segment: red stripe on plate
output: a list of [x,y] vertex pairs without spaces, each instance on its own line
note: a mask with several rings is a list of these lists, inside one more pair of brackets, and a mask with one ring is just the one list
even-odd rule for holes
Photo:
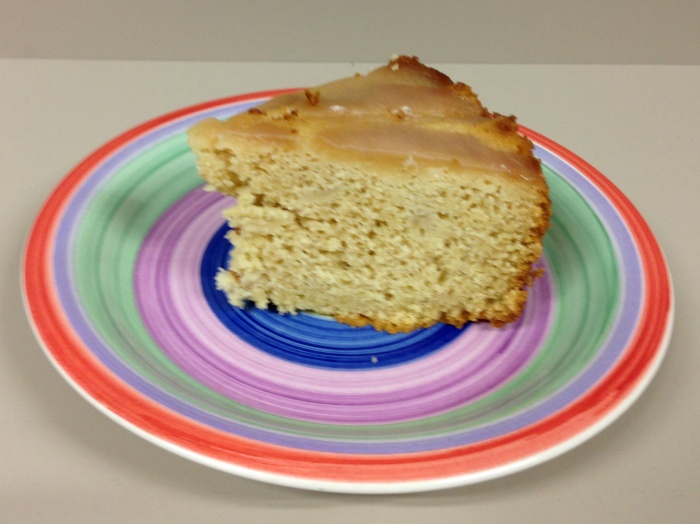
[[659,350],[669,329],[671,308],[671,287],[663,255],[648,226],[636,209],[610,181],[580,158],[552,141],[526,128],[521,128],[526,135],[554,152],[585,174],[613,203],[627,222],[641,253],[647,296],[636,335],[615,368],[597,386],[578,401],[543,421],[505,436],[476,444],[433,452],[382,456],[310,452],[270,445],[237,437],[194,422],[155,403],[118,379],[96,359],[74,332],[66,319],[54,290],[54,277],[50,263],[53,253],[53,236],[65,207],[74,191],[110,154],[140,136],[174,120],[229,104],[264,98],[291,90],[270,91],[220,99],[172,112],[138,126],[114,139],[93,153],[71,171],[47,201],[35,223],[26,248],[23,277],[27,303],[38,333],[48,351],[59,367],[86,395],[127,423],[148,434],[187,451],[250,470],[292,477],[347,482],[393,482],[438,479],[469,474],[531,460],[536,454],[547,452],[568,442],[602,422],[625,399],[630,397],[659,357]]

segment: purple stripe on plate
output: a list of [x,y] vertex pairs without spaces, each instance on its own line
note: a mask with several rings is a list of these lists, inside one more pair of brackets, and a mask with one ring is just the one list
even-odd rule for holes
[[161,348],[188,374],[217,392],[240,403],[265,412],[296,419],[326,423],[378,424],[404,421],[439,414],[465,404],[489,392],[509,379],[530,359],[544,336],[549,322],[550,282],[540,278],[532,293],[539,296],[517,324],[499,330],[483,324],[476,325],[442,349],[419,360],[394,367],[357,371],[318,369],[278,359],[244,342],[222,324],[211,311],[202,292],[199,276],[201,257],[209,240],[222,224],[221,211],[233,202],[219,195],[198,190],[190,193],[164,214],[146,238],[136,270],[136,291],[146,325]]

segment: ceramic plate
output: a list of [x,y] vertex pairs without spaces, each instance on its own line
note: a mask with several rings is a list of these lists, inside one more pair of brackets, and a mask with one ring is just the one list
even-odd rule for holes
[[670,279],[664,257],[647,224],[626,197],[600,173],[569,151],[529,129],[521,129],[534,142],[551,189],[553,216],[541,262],[546,274],[535,283],[525,313],[518,322],[499,330],[478,322],[461,329],[442,325],[403,335],[390,335],[367,328],[351,328],[323,317],[231,308],[213,285],[213,274],[225,264],[228,248],[221,211],[234,201],[202,189],[184,131],[202,117],[225,117],[247,109],[277,93],[263,92],[210,102],[171,113],[134,128],[95,151],[67,175],[45,203],[28,238],[23,267],[24,297],[30,320],[48,356],[65,379],[102,412],[149,441],[197,462],[248,478],[300,488],[359,493],[422,491],[464,485],[512,473],[555,457],[601,431],[635,401],[652,378],[663,357],[671,330],[673,309]]

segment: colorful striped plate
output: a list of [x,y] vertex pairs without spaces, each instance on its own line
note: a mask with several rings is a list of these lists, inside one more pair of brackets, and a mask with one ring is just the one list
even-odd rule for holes
[[23,266],[24,299],[31,322],[50,360],[69,383],[102,412],[147,440],[202,464],[253,479],[307,489],[362,493],[423,491],[469,484],[509,474],[548,460],[576,446],[606,427],[637,399],[661,363],[671,331],[673,311],[672,287],[663,254],[647,224],[625,196],[599,172],[570,152],[528,128],[521,130],[534,141],[551,189],[554,212],[542,263],[546,275],[535,283],[526,311],[518,322],[500,330],[477,322],[460,330],[445,325],[394,337],[368,328],[351,328],[320,316],[233,309],[213,286],[213,275],[225,262],[228,249],[221,211],[233,201],[202,189],[184,131],[202,117],[226,117],[249,108],[279,92],[264,92],[215,101],[173,112],[127,131],[90,155],[68,174],[45,203],[28,238]]

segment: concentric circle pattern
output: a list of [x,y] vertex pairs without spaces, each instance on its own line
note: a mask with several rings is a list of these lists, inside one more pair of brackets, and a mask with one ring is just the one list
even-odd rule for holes
[[45,204],[30,235],[25,255],[23,281],[28,312],[47,354],[67,380],[99,409],[145,438],[189,458],[243,476],[302,488],[373,493],[426,490],[471,483],[517,471],[562,453],[606,427],[636,399],[652,377],[663,356],[671,328],[673,308],[669,274],[661,251],[645,221],[619,190],[583,160],[533,131],[522,129],[534,142],[550,186],[554,212],[541,263],[546,275],[534,284],[525,313],[517,323],[498,330],[478,322],[461,330],[443,325],[403,335],[390,335],[367,328],[352,328],[312,314],[281,315],[274,311],[232,308],[213,284],[214,274],[226,263],[229,247],[221,211],[234,201],[203,190],[183,132],[204,116],[225,117],[246,109],[275,93],[260,93],[206,103],[169,114],[132,129],[89,156],[66,177]]
[[[407,334],[390,335],[384,332],[379,332],[370,327],[353,328],[321,316],[304,313],[296,315],[282,315],[273,310],[231,308],[222,292],[215,288],[215,277],[222,267],[228,267],[231,245],[225,237],[230,228],[224,224],[212,237],[205,249],[200,268],[202,290],[210,308],[221,322],[239,338],[249,344],[278,358],[311,366],[335,369],[368,369],[398,365],[428,354],[446,345],[464,331],[447,325],[441,325]],[[210,198],[201,199],[202,213],[206,209],[219,209]],[[211,218],[220,223],[220,213]],[[160,226],[168,229],[171,225],[166,222]],[[155,245],[151,248],[157,251],[163,246]],[[143,296],[147,297],[151,294],[146,291]]]

